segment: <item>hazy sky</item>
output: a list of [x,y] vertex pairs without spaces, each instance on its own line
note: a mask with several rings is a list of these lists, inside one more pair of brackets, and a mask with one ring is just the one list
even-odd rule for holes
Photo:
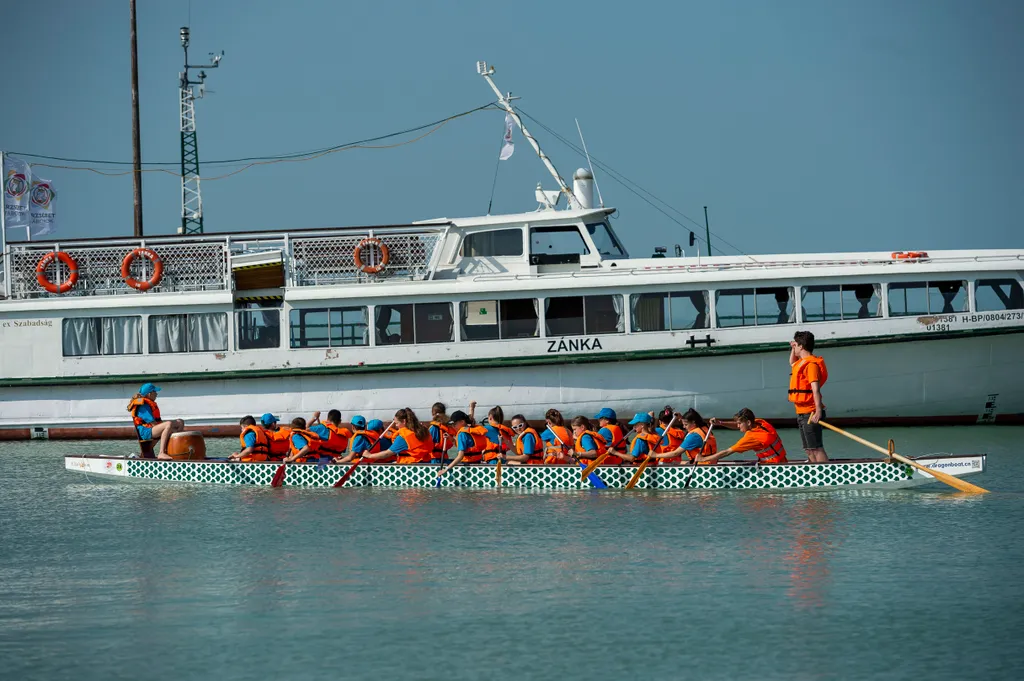
[[[518,106],[575,142],[578,116],[592,154],[703,225],[703,205],[709,205],[713,231],[749,253],[832,250],[1024,247],[1020,221],[1024,211],[1024,41],[1024,2],[925,0],[656,2],[480,2],[203,0],[138,1],[143,161],[179,160],[177,75],[183,59],[177,30],[191,19],[193,62],[223,48],[227,56],[206,82],[212,91],[197,107],[201,161],[309,150],[404,129],[488,103],[494,96],[474,68],[478,58],[495,64],[497,86],[522,97]],[[385,223],[485,213],[502,132],[502,115],[491,110],[454,121],[420,142],[390,150],[351,150],[311,161],[264,166],[203,184],[207,232]],[[6,89],[0,115],[0,149],[76,158],[131,161],[128,0],[2,1]],[[84,171],[36,168],[58,184],[61,238],[126,235],[133,229],[131,176],[111,178]],[[621,210],[615,227],[634,255],[648,255],[654,245],[686,244],[688,228],[678,226],[598,171],[605,202]],[[517,132],[517,153],[501,166],[493,212],[533,210],[535,183],[554,184]],[[148,172],[143,180],[146,233],[171,234],[180,222],[180,187],[176,176]],[[567,181],[583,160],[536,125],[532,130]],[[204,177],[226,172],[210,166]]]

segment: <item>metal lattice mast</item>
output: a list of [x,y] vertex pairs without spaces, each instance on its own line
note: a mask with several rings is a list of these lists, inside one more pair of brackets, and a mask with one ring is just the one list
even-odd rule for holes
[[178,233],[189,234],[202,234],[204,229],[201,183],[195,116],[195,100],[203,97],[205,90],[204,82],[207,76],[204,70],[199,71],[196,82],[191,80],[189,70],[194,69],[217,68],[224,53],[217,55],[211,53],[212,63],[198,66],[188,64],[188,48],[190,40],[189,27],[182,27],[179,33],[185,56],[184,69],[180,74],[179,100],[180,108],[181,178],[181,225]]

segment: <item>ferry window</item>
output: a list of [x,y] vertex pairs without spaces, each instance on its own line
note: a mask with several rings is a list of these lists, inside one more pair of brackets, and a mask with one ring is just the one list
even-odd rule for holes
[[742,326],[758,326],[790,323],[794,321],[793,296],[792,289],[787,287],[773,287],[768,288],[720,290],[716,294],[717,326],[724,328]]
[[487,300],[469,301],[461,303],[461,324],[462,338],[469,341],[507,339],[535,337],[539,336],[539,301],[535,299],[513,299],[509,300]]
[[967,296],[966,281],[941,281],[925,283],[919,282],[889,284],[889,316],[910,316],[930,314],[948,314],[966,310]]
[[426,343],[449,342],[454,341],[454,322],[452,312],[452,305],[448,303],[419,303],[414,305],[415,329],[415,338],[417,343]]
[[276,298],[267,300],[236,301],[237,348],[241,350],[275,348],[280,347],[280,309],[284,299]]
[[623,258],[628,256],[625,251],[618,242],[608,225],[604,222],[586,225],[588,231],[593,240],[598,252],[603,256],[615,258]]
[[990,279],[977,281],[975,285],[975,303],[977,311],[996,311],[1024,309],[1024,289],[1016,279]]
[[356,307],[305,309],[292,309],[290,313],[290,347],[295,348],[307,348],[361,346],[368,345],[368,332],[367,307]]
[[227,350],[228,342],[227,315],[223,313],[196,313],[194,314],[162,315],[151,315],[148,320],[149,338],[149,353],[168,353],[222,351]]
[[375,310],[375,321],[377,345],[389,345],[419,343],[449,342],[454,340],[454,325],[450,303],[420,303],[416,304],[386,305],[377,306]]
[[601,296],[580,296],[549,298],[545,300],[545,327],[547,336],[560,336],[594,334],[623,333],[624,327],[622,297],[618,295],[605,295]]
[[62,325],[63,355],[68,356],[142,354],[142,331],[141,316],[124,316],[122,317],[100,317],[64,319]]
[[375,308],[375,319],[376,341],[377,345],[411,344],[415,342],[415,337],[413,317],[413,304],[402,304],[400,305],[380,305]]
[[531,248],[531,254],[548,255],[584,255],[589,254],[589,250],[577,226],[553,226],[530,228]]
[[684,292],[648,293],[632,296],[631,327],[634,332],[682,330],[709,328],[708,303],[708,291],[685,291]]
[[460,255],[469,256],[523,256],[523,233],[521,229],[505,229],[468,234],[464,239]]
[[870,284],[845,284],[841,285],[809,286],[803,287],[801,293],[801,305],[804,322],[817,322],[876,317],[880,316],[880,285]]

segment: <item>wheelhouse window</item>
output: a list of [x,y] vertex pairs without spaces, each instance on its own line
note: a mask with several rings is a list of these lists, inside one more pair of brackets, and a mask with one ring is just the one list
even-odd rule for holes
[[62,343],[64,356],[128,355],[142,353],[142,327],[141,316],[70,318],[62,321]]
[[1024,309],[1024,289],[1018,280],[1010,278],[978,280],[975,284],[975,310],[980,311],[993,311],[1016,310]]
[[281,345],[280,310],[283,304],[283,299],[278,298],[258,300],[239,300],[235,302],[236,312],[237,346],[238,350],[277,348]]
[[150,315],[148,319],[149,353],[174,353],[220,351],[227,351],[228,343],[227,313],[194,313],[171,315]]
[[870,318],[879,317],[881,313],[881,284],[844,284],[840,285],[807,286],[801,288],[801,305],[804,322],[816,322]]
[[628,256],[625,250],[619,243],[607,223],[603,222],[587,224],[586,227],[600,255],[612,258],[626,258]]
[[501,256],[523,256],[523,229],[504,229],[472,233],[465,236],[459,255],[472,257]]
[[524,299],[487,300],[467,301],[460,304],[461,312],[461,327],[462,339],[470,341],[539,337],[539,301],[535,299]]
[[723,328],[745,326],[758,326],[784,324],[795,321],[793,297],[793,289],[789,287],[768,287],[764,288],[732,289],[716,291],[716,312],[717,326]]
[[368,345],[368,323],[367,308],[360,306],[347,307],[308,309],[292,309],[290,313],[290,348],[313,348],[359,346]]
[[622,295],[596,295],[546,298],[545,303],[545,327],[547,336],[591,335],[620,333],[624,332],[624,321]]
[[418,303],[416,304],[382,305],[375,307],[375,316],[376,344],[381,345],[397,345],[404,344],[449,342],[454,341],[454,327],[451,303]]
[[663,331],[697,329],[710,327],[708,308],[709,295],[707,291],[679,291],[671,292],[645,293],[631,296],[631,328],[633,332]]
[[577,226],[551,226],[549,227],[535,227],[530,229],[530,261],[533,265],[578,263],[580,256],[589,254],[589,249]]
[[949,314],[967,310],[967,287],[965,281],[947,281],[892,283],[888,284],[889,315],[895,317],[934,314]]

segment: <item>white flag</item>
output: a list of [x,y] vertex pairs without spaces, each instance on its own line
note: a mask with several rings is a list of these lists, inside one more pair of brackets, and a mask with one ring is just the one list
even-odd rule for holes
[[29,200],[31,176],[29,165],[24,161],[4,156],[3,168],[5,225],[9,228],[15,226],[27,226],[30,221]]
[[56,230],[55,199],[56,195],[52,181],[33,176],[31,181],[30,200],[30,212],[31,216],[30,229],[30,240],[46,235],[53,234]]
[[512,156],[514,152],[514,145],[512,141],[512,133],[514,121],[510,114],[507,113],[505,119],[505,131],[503,139],[503,144],[499,156],[499,160],[506,160]]

